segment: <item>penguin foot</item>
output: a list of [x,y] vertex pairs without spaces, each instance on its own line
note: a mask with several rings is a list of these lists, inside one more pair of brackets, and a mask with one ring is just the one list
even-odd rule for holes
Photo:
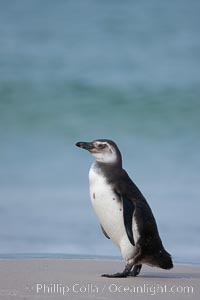
[[108,274],[104,274],[100,276],[102,277],[113,278],[124,278],[128,276],[128,274],[124,272],[120,273]]
[[109,274],[105,274],[101,275],[102,277],[115,278],[124,278],[128,276],[129,275],[132,268],[133,264],[127,263],[123,272],[119,273]]
[[138,264],[140,265],[135,265],[133,269],[129,274],[129,276],[133,277],[137,277],[135,276],[139,275],[140,272],[142,267],[142,264]]

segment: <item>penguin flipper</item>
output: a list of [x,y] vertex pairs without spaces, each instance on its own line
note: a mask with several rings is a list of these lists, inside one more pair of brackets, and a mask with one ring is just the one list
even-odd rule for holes
[[107,234],[102,225],[100,224],[103,234],[107,237],[106,238],[110,239],[110,238]]
[[135,246],[134,238],[133,237],[132,224],[133,214],[135,209],[135,205],[134,205],[133,201],[129,200],[126,196],[127,195],[121,195],[121,197],[123,204],[123,215],[124,223],[127,235],[131,244],[134,246]]

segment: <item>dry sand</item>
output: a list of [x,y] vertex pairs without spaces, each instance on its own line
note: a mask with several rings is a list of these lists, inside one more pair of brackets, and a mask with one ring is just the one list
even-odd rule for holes
[[140,275],[136,278],[132,277],[116,279],[110,278],[103,278],[99,275],[103,273],[108,273],[117,272],[123,270],[124,262],[112,261],[82,260],[48,259],[6,260],[0,260],[0,299],[24,299],[43,299],[41,300],[52,299],[113,299],[166,299],[200,299],[200,266],[195,266],[177,265],[171,270],[167,271],[155,268],[144,266]]

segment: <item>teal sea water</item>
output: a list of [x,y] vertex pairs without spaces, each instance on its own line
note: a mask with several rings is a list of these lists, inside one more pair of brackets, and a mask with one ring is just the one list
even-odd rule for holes
[[104,1],[90,0],[81,1],[21,0],[19,1],[0,1],[0,255],[22,253],[53,253],[61,253],[69,255],[119,256],[119,252],[111,242],[104,238],[90,203],[88,189],[88,171],[93,159],[89,154],[75,147],[76,141],[100,138],[110,138],[117,142],[122,152],[124,167],[146,197],[153,210],[165,246],[177,262],[200,263],[200,217],[200,58],[199,17],[200,1],[144,1],[122,1],[118,0]]

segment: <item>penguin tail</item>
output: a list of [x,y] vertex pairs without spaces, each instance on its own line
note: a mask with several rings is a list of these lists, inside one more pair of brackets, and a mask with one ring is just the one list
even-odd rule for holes
[[173,268],[173,264],[171,256],[165,249],[161,249],[158,254],[157,259],[156,257],[158,267],[162,268],[163,269],[169,269]]

